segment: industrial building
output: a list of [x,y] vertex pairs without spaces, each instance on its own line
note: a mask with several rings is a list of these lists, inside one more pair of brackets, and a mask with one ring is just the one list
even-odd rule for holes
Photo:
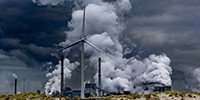
[[81,95],[81,91],[79,90],[73,90],[69,87],[65,87],[65,89],[63,91],[64,94],[62,95],[67,96],[71,98],[72,98],[76,96],[80,96]]
[[154,87],[154,92],[158,92],[171,91],[171,86],[157,86],[159,87]]
[[[89,97],[89,96],[93,95],[97,96],[97,93],[102,92],[102,95],[101,96],[115,95],[119,95],[126,94],[126,95],[130,94],[130,91],[124,91],[116,93],[114,92],[109,92],[105,90],[98,88],[95,83],[86,83],[85,85],[85,89],[84,93],[85,91],[84,95],[85,97]],[[81,96],[81,90],[73,90],[69,87],[65,87],[63,91],[63,96],[67,96],[71,98],[75,97],[76,96]]]
[[[148,83],[143,83],[138,85],[140,88],[141,86],[144,90],[143,94],[155,92],[162,92],[167,91],[171,91],[171,86],[167,86],[161,83],[157,82],[150,82]],[[138,86],[133,86],[136,88]]]
[[[94,83],[86,83],[85,86],[85,97],[88,97],[92,94],[97,95],[96,90],[95,86],[96,88],[96,84]],[[71,98],[72,98],[76,96],[81,96],[81,90],[73,90],[69,87],[65,87],[63,91],[64,94],[62,95],[67,96]]]
[[85,97],[88,97],[93,94],[93,95],[97,95],[96,90],[95,86],[96,88],[96,84],[94,83],[86,83],[85,86]]

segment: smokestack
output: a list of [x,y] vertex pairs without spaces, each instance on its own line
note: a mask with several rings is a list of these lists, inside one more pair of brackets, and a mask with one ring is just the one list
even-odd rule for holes
[[61,98],[63,96],[64,82],[64,76],[63,78],[64,72],[64,56],[62,54],[61,59],[61,89],[60,87],[61,91]]
[[25,87],[25,79],[23,79],[23,90],[24,94],[26,90]]
[[14,93],[17,94],[17,77],[15,80],[15,86]]
[[98,96],[101,97],[101,92],[100,88],[101,90],[101,58],[97,59],[99,60],[99,70],[98,81],[98,85],[100,86],[98,86],[100,89],[98,91]]

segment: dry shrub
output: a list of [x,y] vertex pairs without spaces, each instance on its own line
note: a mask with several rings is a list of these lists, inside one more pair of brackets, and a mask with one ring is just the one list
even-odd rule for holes
[[170,92],[172,91],[166,91],[163,93],[168,94],[172,93]]
[[151,94],[145,94],[144,96],[147,100],[151,99]]
[[170,94],[173,96],[174,96],[178,97],[179,93],[180,92],[174,91],[173,90]]
[[188,97],[192,98],[192,95],[190,94],[188,94]]
[[132,95],[133,100],[134,99],[139,98],[142,96],[138,94],[136,94]]
[[72,99],[81,99],[81,97],[77,96],[76,96]]
[[55,100],[50,96],[46,96],[48,97],[44,98],[44,100]]
[[67,99],[72,99],[70,97],[66,96],[66,97],[63,98]]

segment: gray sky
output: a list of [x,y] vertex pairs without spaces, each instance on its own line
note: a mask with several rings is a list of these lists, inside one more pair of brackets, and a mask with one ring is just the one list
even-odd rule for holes
[[[71,13],[74,5],[70,2],[65,2],[65,5],[61,6],[39,6],[35,4],[30,0],[0,0],[0,73],[0,80],[4,79],[6,81],[0,81],[0,94],[9,94],[13,93],[14,78],[12,77],[12,73],[15,73],[19,79],[19,91],[23,91],[22,80],[26,78],[26,90],[35,92],[39,89],[44,91],[44,86],[47,80],[45,76],[45,72],[50,71],[55,67],[50,68],[48,62],[53,62],[53,65],[57,64],[57,58],[50,56],[49,53],[59,48],[56,44],[57,44],[65,40],[64,30],[69,30],[68,23],[71,19]],[[195,81],[196,85],[196,78],[191,75],[196,68],[199,68],[200,62],[198,61],[200,57],[200,33],[199,35],[200,17],[200,0],[194,0],[190,1],[186,0],[131,0],[132,8],[131,12],[125,15],[125,20],[126,28],[124,29],[123,36],[130,38],[132,44],[128,44],[133,50],[130,56],[139,55],[142,59],[153,53],[157,54],[166,53],[171,60],[171,65],[173,70],[172,79],[172,86],[174,90],[183,91],[191,91],[191,88],[194,83],[190,81]],[[79,84],[75,77],[80,75],[74,75],[69,83],[73,88],[79,88]],[[74,73],[80,72],[78,68]],[[133,44],[137,45],[133,48]]]

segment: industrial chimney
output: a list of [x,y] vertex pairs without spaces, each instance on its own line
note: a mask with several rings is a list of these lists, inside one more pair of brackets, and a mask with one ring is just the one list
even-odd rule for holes
[[61,91],[61,97],[63,97],[63,93],[64,85],[64,56],[62,54],[61,59],[61,89],[60,87]]
[[17,94],[17,77],[15,80],[15,84],[14,93]]
[[98,86],[100,89],[98,91],[98,96],[101,97],[101,89],[100,91],[101,87],[101,58],[98,59],[99,63],[99,69],[98,82]]
[[24,94],[26,90],[25,87],[25,79],[23,79],[23,90]]

